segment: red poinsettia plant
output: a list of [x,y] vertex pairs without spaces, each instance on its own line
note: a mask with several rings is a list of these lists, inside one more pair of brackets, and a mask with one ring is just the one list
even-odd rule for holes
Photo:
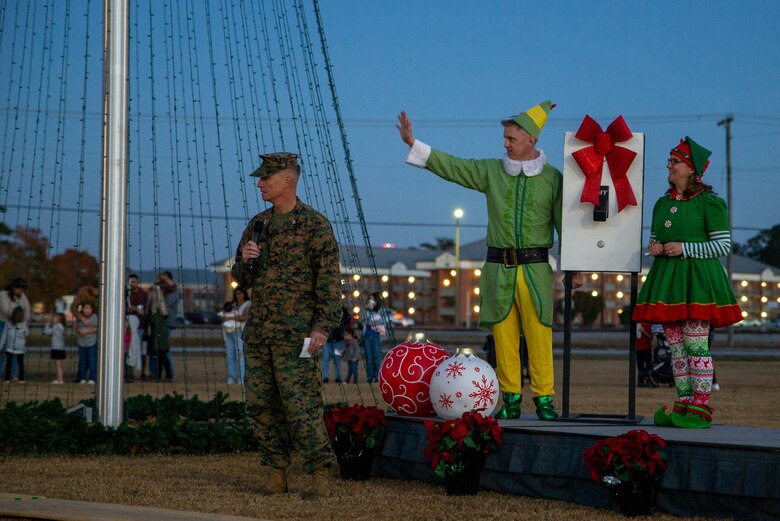
[[665,452],[666,442],[659,436],[637,428],[619,436],[603,439],[590,446],[584,453],[584,461],[586,466],[591,472],[592,479],[600,483],[605,483],[605,477],[614,477],[624,483],[636,483],[658,480],[666,467],[667,456]]
[[323,418],[329,438],[337,457],[342,458],[358,458],[366,449],[374,449],[383,441],[385,432],[385,412],[375,406],[364,406],[360,404],[350,405],[340,403],[326,406]]
[[496,419],[491,416],[482,416],[478,411],[464,412],[461,418],[439,422],[428,420],[424,422],[427,433],[428,443],[424,450],[424,455],[437,475],[443,478],[447,472],[461,472],[470,460],[476,456],[485,456],[496,451],[501,444],[502,430]]

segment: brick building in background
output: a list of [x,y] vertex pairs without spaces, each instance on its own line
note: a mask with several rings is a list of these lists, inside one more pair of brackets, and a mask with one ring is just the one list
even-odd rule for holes
[[[475,328],[479,318],[479,281],[485,260],[486,244],[484,239],[461,245],[459,264],[453,251],[400,248],[373,248],[373,254],[377,277],[373,276],[372,263],[365,247],[341,247],[342,298],[347,309],[362,307],[371,293],[380,294],[387,308],[396,313],[396,323],[403,325],[406,319],[412,319],[416,325],[442,326]],[[732,255],[732,283],[747,325],[755,325],[780,316],[780,268],[770,266],[739,255]],[[622,314],[630,304],[630,273],[602,273],[585,272],[585,284],[579,291],[603,298],[604,308],[593,325],[610,327],[619,325]],[[553,291],[554,302],[561,302],[563,298],[562,274],[558,272],[558,248],[556,243],[550,250],[549,261],[556,276]],[[223,278],[215,288],[229,293],[231,286],[230,268],[232,259],[211,266],[214,271]],[[644,266],[639,276],[640,287],[652,261],[652,257],[643,257]],[[212,291],[198,283],[193,295],[213,295]],[[554,318],[556,324],[562,324],[561,306],[557,305]],[[203,277],[211,282],[214,277]]]

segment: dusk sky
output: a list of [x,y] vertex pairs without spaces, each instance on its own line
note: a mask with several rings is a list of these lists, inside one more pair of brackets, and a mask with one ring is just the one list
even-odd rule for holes
[[[732,113],[733,219],[735,240],[741,242],[780,222],[776,198],[780,183],[772,150],[780,149],[780,47],[775,33],[780,4],[773,1],[641,2],[394,1],[319,1],[335,85],[371,243],[409,247],[454,235],[453,209],[463,208],[462,242],[483,238],[487,218],[483,196],[403,163],[407,149],[394,126],[398,112],[407,110],[417,139],[466,159],[503,156],[500,120],[550,98],[556,105],[538,142],[553,165],[562,168],[564,132],[576,130],[586,113],[605,127],[620,114],[633,131],[645,133],[644,225],[648,225],[653,202],[667,189],[665,164],[670,148],[687,134],[714,152],[704,180],[726,199],[725,128],[717,123]],[[257,154],[285,147],[308,156],[304,171],[316,180],[300,196],[333,218],[356,217],[325,73],[317,79],[323,98],[310,103],[304,84],[301,96],[273,92],[256,76],[261,44],[237,37],[248,25],[274,27],[276,17],[258,18],[263,2],[234,3],[230,14],[198,4],[194,17],[183,16],[187,4],[172,3],[177,11],[140,1],[131,2],[131,106],[128,265],[200,266],[230,256],[249,217],[264,207],[248,174],[258,165]],[[3,5],[0,64],[9,74],[0,80],[0,130],[3,141],[0,178],[0,205],[7,205],[5,224],[37,227],[52,238],[53,254],[73,245],[98,255],[100,192],[100,59],[102,3],[92,0],[88,18],[81,2],[72,6],[69,37],[61,37],[64,3]],[[290,120],[279,124],[282,141],[257,134],[261,126],[243,112],[248,105],[279,105],[280,115],[293,100],[303,106],[321,104],[328,120],[346,207],[341,209],[327,202],[335,182],[320,176],[318,152],[298,138]],[[178,213],[209,214],[208,222],[177,222],[177,232],[165,227],[165,215]],[[315,61],[323,65],[315,18],[309,2],[304,2]],[[66,187],[56,215],[50,212],[56,183]],[[205,114],[204,124],[189,116],[189,109]],[[181,138],[167,121],[182,120]],[[181,178],[157,178],[182,168]],[[60,129],[56,120],[61,111],[67,123]],[[187,133],[194,145],[178,145]],[[195,255],[182,246],[197,243]],[[362,244],[359,232],[346,235]],[[46,176],[59,171],[57,183]],[[153,211],[154,218],[133,216]],[[219,109],[221,119],[207,115]],[[35,121],[39,111],[49,117]]]
[[[780,20],[780,4],[773,2],[490,2],[479,8],[472,2],[331,2],[323,13],[342,106],[369,221],[414,221],[452,223],[452,209],[464,208],[463,224],[486,224],[484,196],[443,181],[433,175],[403,164],[406,149],[392,124],[397,111],[405,108],[414,123],[415,137],[435,147],[465,158],[502,157],[501,119],[549,98],[556,104],[538,142],[552,164],[562,169],[563,132],[576,130],[587,113],[605,127],[621,113],[632,130],[645,133],[645,223],[649,223],[653,203],[667,188],[665,161],[672,146],[687,134],[714,152],[705,179],[721,196],[726,197],[725,129],[716,123],[732,113],[733,227],[765,229],[780,222],[776,193],[780,185],[777,166],[771,155],[780,145],[780,49],[772,20]],[[452,236],[452,229],[431,230],[373,226],[373,239],[411,246],[440,234]],[[484,229],[463,229],[464,240],[481,238]],[[756,234],[755,230],[734,230],[735,239],[742,242]]]

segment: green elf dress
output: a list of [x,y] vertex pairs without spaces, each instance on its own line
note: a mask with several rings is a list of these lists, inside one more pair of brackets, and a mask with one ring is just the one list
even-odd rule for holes
[[654,204],[650,239],[663,243],[682,242],[683,255],[674,257],[659,256],[655,258],[638,296],[632,319],[638,322],[665,323],[694,319],[707,321],[715,328],[727,326],[743,320],[727,275],[718,258],[728,254],[731,245],[727,209],[724,200],[712,193],[700,192],[688,199],[673,189],[671,193],[662,197]]

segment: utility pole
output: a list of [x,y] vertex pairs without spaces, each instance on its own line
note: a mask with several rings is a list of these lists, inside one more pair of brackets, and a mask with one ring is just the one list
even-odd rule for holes
[[[718,122],[718,126],[725,126],[726,132],[726,173],[727,185],[726,189],[728,212],[728,224],[730,233],[733,229],[732,216],[733,215],[731,181],[732,174],[731,167],[731,124],[734,119],[733,114],[729,114],[723,119]],[[727,258],[727,273],[729,282],[733,288],[732,271],[732,249],[730,249]],[[727,345],[733,347],[733,325],[728,326]]]

